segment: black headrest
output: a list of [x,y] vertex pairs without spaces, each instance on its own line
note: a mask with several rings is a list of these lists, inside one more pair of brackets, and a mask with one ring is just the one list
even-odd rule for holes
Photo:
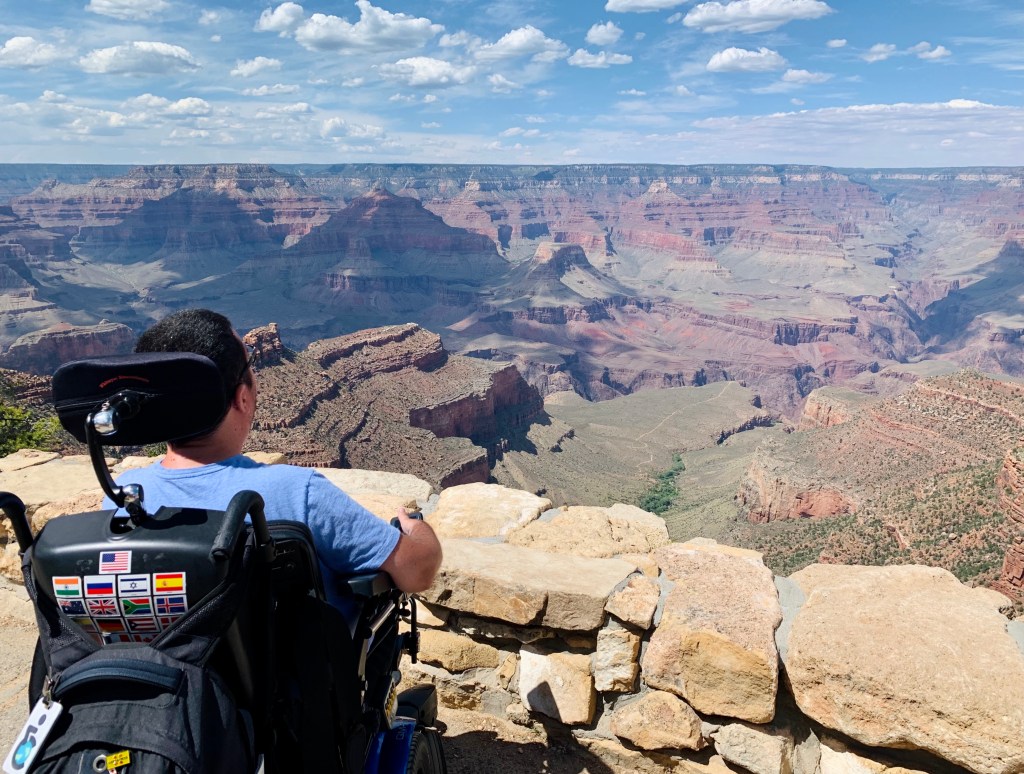
[[216,365],[207,357],[191,353],[169,353],[161,352],[124,355],[73,361],[62,365],[54,374],[52,386],[56,410],[62,426],[78,440],[85,442],[85,422],[88,415],[97,412],[107,400],[119,393],[128,392],[138,411],[122,420],[116,432],[100,437],[102,445],[141,445],[182,439],[198,435],[214,428],[225,415],[227,407],[222,380]]

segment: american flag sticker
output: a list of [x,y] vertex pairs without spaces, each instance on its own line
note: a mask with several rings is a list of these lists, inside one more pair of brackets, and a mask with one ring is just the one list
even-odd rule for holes
[[82,585],[81,578],[77,576],[61,576],[52,578],[54,594],[56,598],[71,598],[82,597]]
[[153,609],[152,600],[148,597],[138,597],[134,598],[121,598],[121,607],[125,617],[148,617],[153,615]]
[[112,598],[106,599],[87,599],[86,603],[89,615],[95,618],[120,618],[120,612],[116,599]]
[[99,553],[99,568],[98,572],[101,574],[128,573],[131,571],[131,556],[132,552],[129,550],[120,550],[118,551],[104,551]]
[[135,574],[133,575],[117,575],[117,582],[118,596],[125,597],[148,596],[150,593],[150,578],[149,574]]
[[186,573],[182,572],[174,573],[153,573],[153,588],[152,592],[154,595],[175,594],[180,594],[185,592],[186,588]]
[[57,599],[58,603],[62,611],[69,617],[84,616],[88,616],[88,612],[86,608],[85,600],[79,599]]
[[171,596],[158,597],[154,599],[156,614],[159,616],[170,616],[179,617],[185,614],[188,609],[186,595],[175,595]]

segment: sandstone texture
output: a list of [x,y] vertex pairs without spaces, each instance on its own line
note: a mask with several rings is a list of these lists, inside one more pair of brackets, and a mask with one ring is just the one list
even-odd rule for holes
[[740,766],[753,774],[792,774],[793,768],[791,757],[793,742],[792,738],[776,733],[767,732],[756,727],[737,723],[733,723],[723,726],[712,733],[716,751],[728,762]]
[[859,567],[814,565],[792,576],[808,597],[794,620],[784,667],[800,710],[823,725],[870,746],[923,749],[975,771],[996,774],[1024,771],[1024,709],[1018,688],[1024,684],[1024,655],[1007,632],[1007,621],[987,600],[964,588],[946,571],[919,567]]
[[698,715],[683,701],[672,694],[661,691],[650,691],[631,703],[616,708],[611,721],[611,730],[618,737],[643,750],[676,749],[702,749],[706,744],[701,732],[701,721]]
[[646,554],[669,543],[668,533],[664,519],[631,505],[617,504],[607,508],[573,506],[561,508],[550,520],[534,521],[509,536],[508,543],[550,552],[592,557],[607,557],[629,553]]
[[673,544],[658,550],[655,555],[666,577],[675,584],[666,599],[662,618],[642,659],[643,681],[653,687],[675,693],[701,712],[766,723],[774,717],[778,677],[778,656],[773,634],[783,618],[770,571],[759,561],[681,544]]
[[644,630],[650,629],[660,597],[661,589],[657,582],[646,576],[636,576],[630,578],[624,587],[612,594],[606,605],[606,611],[620,620]]
[[550,500],[495,484],[475,483],[451,487],[444,490],[427,519],[439,536],[455,538],[494,537],[504,537],[530,523],[551,506]]
[[519,691],[527,708],[570,725],[586,724],[592,720],[596,707],[596,698],[591,670],[590,659],[586,656],[567,653],[548,653],[531,645],[525,645],[520,653]]
[[428,629],[420,633],[420,650],[419,657],[426,663],[441,666],[450,672],[460,672],[476,668],[496,668],[499,664],[499,652],[491,646],[476,642],[470,638],[442,631],[437,631]]

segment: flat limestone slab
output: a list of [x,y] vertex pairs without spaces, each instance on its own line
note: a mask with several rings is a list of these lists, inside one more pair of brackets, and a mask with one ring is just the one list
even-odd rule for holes
[[448,538],[503,537],[533,521],[551,506],[551,501],[523,491],[508,488],[497,484],[471,483],[448,488],[441,492],[435,508],[426,518],[439,536]]
[[351,469],[315,468],[334,484],[350,495],[363,492],[370,493],[399,496],[412,501],[425,501],[432,495],[432,489],[429,483],[409,474]]
[[1024,656],[1007,630],[1008,620],[996,610],[991,596],[965,586],[944,569],[916,566],[876,567],[813,565],[791,576],[808,596],[794,620],[784,663],[799,709],[818,722],[869,746],[923,749],[973,771],[988,774],[1018,774],[1024,771]]
[[444,561],[434,584],[421,595],[424,600],[457,610],[521,625],[532,624],[573,631],[591,631],[601,627],[605,617],[604,607],[615,588],[635,570],[635,564],[619,559],[593,559],[560,555],[504,544],[485,544],[463,539],[443,539]]

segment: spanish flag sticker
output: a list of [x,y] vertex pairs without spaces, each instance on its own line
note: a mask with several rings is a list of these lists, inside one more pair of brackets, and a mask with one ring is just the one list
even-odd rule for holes
[[185,592],[186,588],[186,573],[182,572],[174,573],[153,573],[152,594],[157,595],[179,593]]

